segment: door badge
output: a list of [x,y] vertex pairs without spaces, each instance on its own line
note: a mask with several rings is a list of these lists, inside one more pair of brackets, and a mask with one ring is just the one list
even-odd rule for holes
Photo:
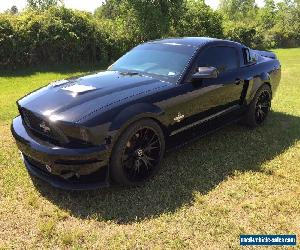
[[178,114],[174,119],[175,122],[179,122],[183,119],[184,119],[185,116],[179,112]]

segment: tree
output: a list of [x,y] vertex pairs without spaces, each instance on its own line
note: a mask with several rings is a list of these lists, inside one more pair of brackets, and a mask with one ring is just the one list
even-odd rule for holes
[[143,40],[159,38],[167,34],[173,22],[175,22],[179,18],[179,14],[183,7],[183,0],[175,0],[171,1],[167,0],[154,0],[150,1],[146,0],[138,0],[140,1],[132,0],[127,0],[129,5],[132,9],[139,24],[139,29],[141,33]]
[[109,0],[107,1],[106,1],[99,7],[95,10],[94,15],[99,18],[111,19],[115,19],[120,13],[119,12],[120,6],[120,2],[115,0]]
[[220,3],[219,8],[222,13],[226,19],[234,21],[239,20],[241,21],[247,19],[251,19],[255,18],[258,8],[255,3],[255,0],[221,0]]
[[116,27],[119,31],[123,31],[127,37],[130,37],[134,44],[144,41],[159,38],[168,34],[171,26],[178,20],[184,4],[185,0],[150,0],[108,0],[95,11],[95,16],[99,18],[113,20]]
[[259,16],[260,22],[264,29],[269,29],[273,27],[275,23],[275,19],[277,12],[276,4],[275,4],[274,0],[265,0],[265,4],[264,7],[261,8],[259,12],[260,13]]
[[63,0],[27,0],[27,6],[28,8],[33,10],[44,11],[53,6],[56,6],[60,4],[63,5]]
[[17,6],[13,5],[10,10],[10,12],[13,16],[14,15],[18,13],[18,10]]
[[181,17],[178,21],[177,25],[175,27],[175,34],[173,35],[180,36],[206,36],[219,38],[223,38],[222,20],[222,16],[216,12],[213,11],[210,6],[206,5],[204,0],[189,0],[186,5]]
[[277,3],[277,11],[275,19],[275,24],[271,32],[272,32],[276,41],[276,45],[282,47],[295,47],[300,45],[300,32],[299,34],[300,26],[300,11],[299,0],[294,1],[288,0],[284,0],[286,1]]

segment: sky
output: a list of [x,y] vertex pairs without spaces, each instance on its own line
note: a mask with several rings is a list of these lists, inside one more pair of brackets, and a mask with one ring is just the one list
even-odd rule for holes
[[[88,11],[93,12],[96,8],[100,6],[103,1],[104,0],[64,0],[65,6],[71,8]],[[12,7],[10,6],[16,5],[18,8],[20,10],[24,8],[26,4],[26,0],[0,0],[0,12],[8,9]],[[205,2],[213,8],[216,9],[219,3],[219,0],[205,0]],[[256,0],[256,2],[258,6],[262,6],[264,1],[265,0]]]

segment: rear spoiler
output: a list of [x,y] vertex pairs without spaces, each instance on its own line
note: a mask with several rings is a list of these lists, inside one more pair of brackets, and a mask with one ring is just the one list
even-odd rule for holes
[[268,51],[252,50],[253,52],[261,56],[266,57],[273,59],[277,59],[277,57],[275,53]]

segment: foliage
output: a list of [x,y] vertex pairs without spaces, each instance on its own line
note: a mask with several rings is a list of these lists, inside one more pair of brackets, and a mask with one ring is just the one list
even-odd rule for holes
[[0,45],[1,43],[0,50],[0,65],[3,64],[11,64],[11,54],[15,44],[14,42],[15,32],[14,28],[11,22],[10,16],[6,15],[1,15],[0,18]]
[[13,16],[14,15],[18,13],[18,10],[17,6],[13,5],[10,10],[10,12]]
[[281,47],[295,47],[300,45],[300,1],[296,2],[290,1],[286,3],[278,3],[277,8],[277,14],[274,19],[275,19],[274,24],[270,31],[273,35],[276,42],[276,46]]
[[180,10],[183,8],[183,0],[164,1],[158,0],[151,0],[153,1],[143,0],[138,1],[134,0],[127,0],[129,6],[130,6],[135,17],[138,25],[138,30],[142,41],[154,39],[167,35],[170,29],[170,27],[182,14]]
[[63,0],[27,0],[27,7],[32,10],[44,11],[45,10],[49,9],[51,7],[58,6],[58,4],[63,4]]
[[204,0],[196,1],[198,0],[191,0],[187,2],[187,3],[181,17],[175,26],[173,31],[176,36],[206,36],[219,38],[223,38],[222,20],[222,16],[219,14],[214,12],[209,6],[205,4]]
[[228,20],[233,20],[237,21],[246,20],[255,17],[257,11],[257,7],[255,3],[255,0],[222,0],[220,1],[220,5],[219,7],[221,11]]
[[222,26],[222,17],[213,11],[209,6],[205,4],[203,0],[198,1],[194,0],[186,1],[182,0],[170,1],[163,1],[159,0],[147,1],[123,0],[119,1],[113,0],[109,0],[95,11],[95,17],[103,22],[109,35],[108,40],[116,52],[115,54],[121,54],[136,45],[142,42],[168,36],[204,36],[223,37]]
[[0,47],[1,53],[0,62],[1,66],[47,64],[68,63],[77,63],[94,62],[99,60],[105,58],[104,43],[105,43],[102,32],[96,27],[96,23],[89,13],[71,10],[63,7],[52,7],[41,13],[34,11],[27,11],[13,18],[3,14],[0,19],[0,33],[1,45],[4,45]]
[[170,27],[178,20],[184,5],[184,0],[167,1],[155,0],[151,1],[143,0],[139,1],[131,0],[123,0],[119,1],[111,0],[106,2],[95,11],[95,17],[108,23],[109,33],[112,34],[113,39],[117,38],[123,46],[121,46],[121,51],[126,50],[135,45],[142,42],[155,39],[169,35]]
[[258,8],[253,0],[222,0],[219,11],[223,15],[224,19],[223,25],[224,29],[225,37],[239,41],[256,48],[292,47],[300,46],[300,37],[299,33],[300,27],[300,0],[286,0],[282,2],[275,3],[275,0],[265,0],[265,4],[263,8]]
[[19,13],[15,6],[0,15],[0,67],[14,67],[39,64],[55,64],[68,63],[72,64],[100,62],[104,64],[111,62],[136,45],[145,41],[172,36],[180,37],[185,36],[205,36],[230,39],[243,43],[254,48],[295,47],[300,45],[300,0],[287,0],[277,3],[273,0],[265,0],[265,6],[260,8],[256,6],[254,0],[222,0],[219,9],[215,11],[205,4],[205,0],[138,0],[107,0],[92,14],[85,12],[68,9],[62,6],[63,0],[28,0],[28,8]]
[[246,45],[252,48],[264,49],[264,46],[262,38],[262,31],[257,27],[253,24],[251,25],[241,22],[234,22],[228,21],[224,27],[224,29],[225,37],[230,40],[236,41]]

